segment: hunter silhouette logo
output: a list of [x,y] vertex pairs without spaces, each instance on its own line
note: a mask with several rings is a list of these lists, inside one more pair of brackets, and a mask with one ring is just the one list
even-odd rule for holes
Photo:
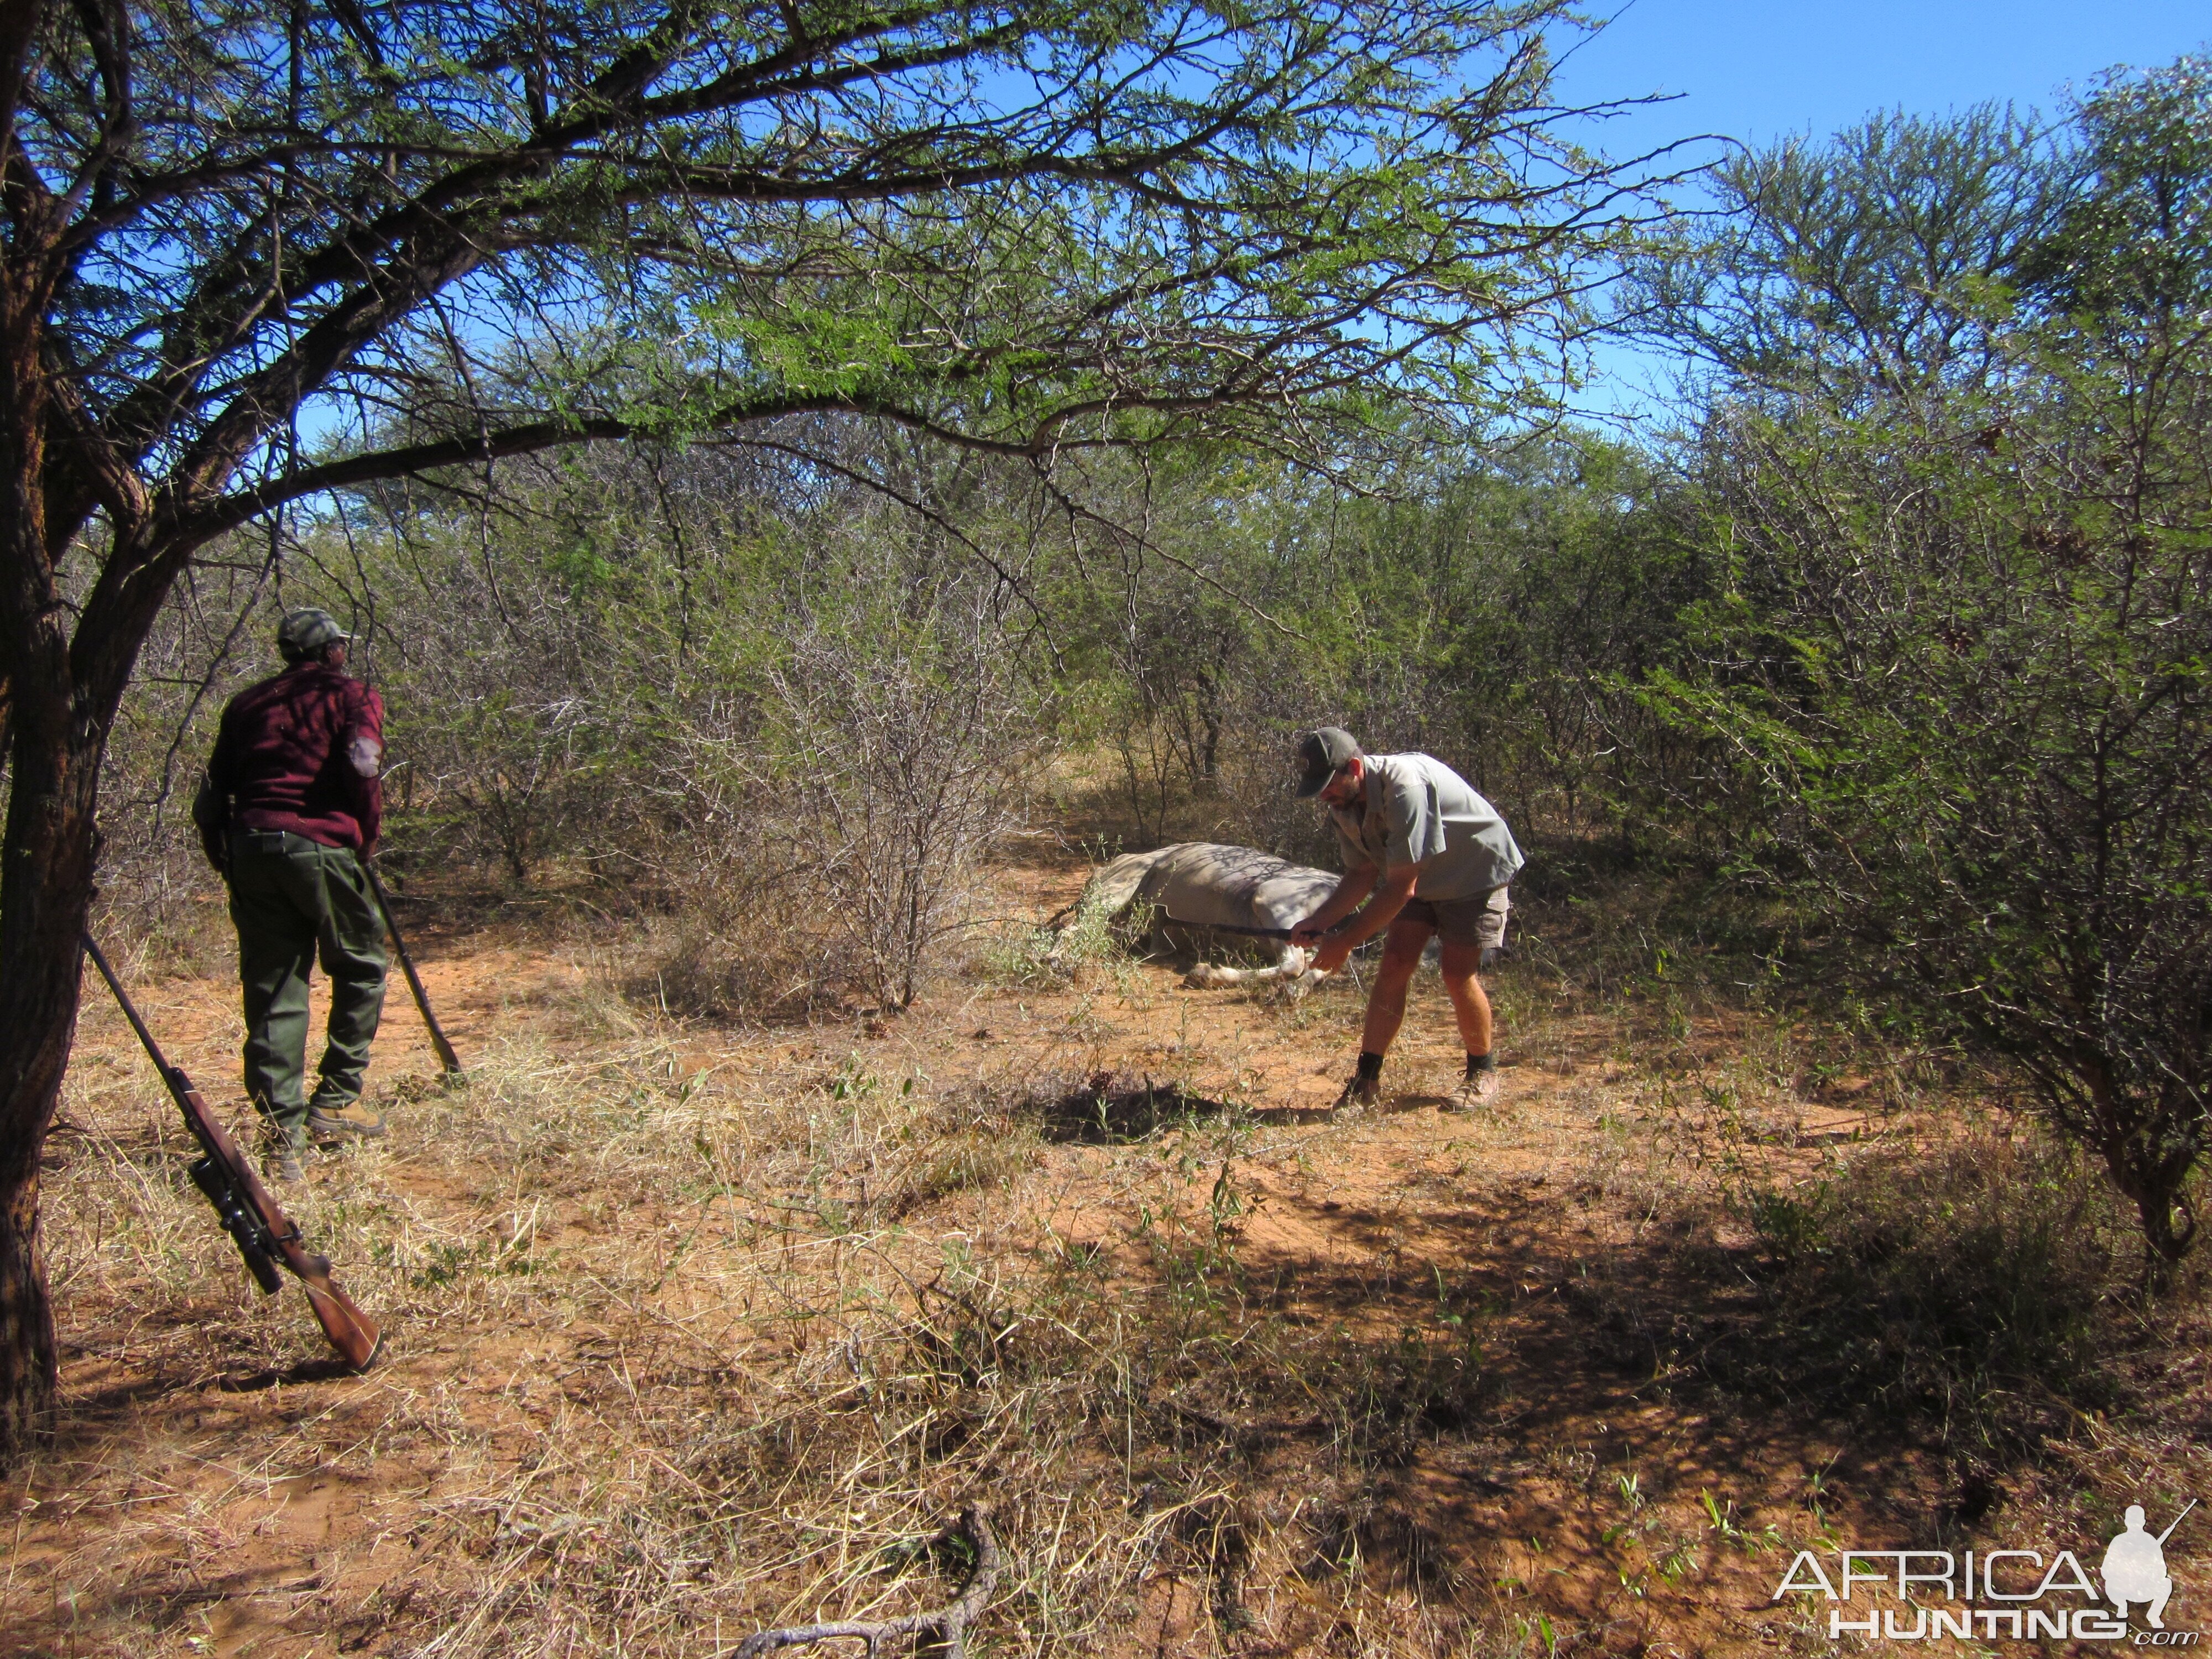
[[[1942,1550],[1850,1549],[1835,1551],[1831,1569],[1813,1550],[1799,1551],[1772,1595],[1776,1602],[1793,1595],[1815,1595],[1830,1603],[1827,1635],[1910,1642],[1942,1639],[2120,1642],[2147,1648],[2196,1647],[2203,1642],[2203,1632],[2166,1630],[2164,1615],[2176,1587],[2166,1565],[2164,1547],[2197,1502],[2192,1498],[2160,1533],[2148,1532],[2145,1508],[2130,1504],[2124,1512],[2123,1530],[2110,1539],[2095,1578],[2073,1552],[2062,1550],[2047,1560],[2039,1549],[2003,1548],[1954,1553]],[[2130,1628],[2130,1608],[2138,1609],[2139,1626]]]
[[2146,1511],[2139,1505],[2130,1505],[2124,1513],[2124,1530],[2111,1540],[2102,1562],[2102,1577],[2107,1599],[2114,1605],[2117,1616],[2124,1620],[2130,1602],[2146,1602],[2145,1620],[2154,1630],[2164,1630],[2163,1613],[2173,1587],[2164,1562],[2163,1546],[2197,1501],[2192,1499],[2163,1532],[2153,1536],[2145,1530]]

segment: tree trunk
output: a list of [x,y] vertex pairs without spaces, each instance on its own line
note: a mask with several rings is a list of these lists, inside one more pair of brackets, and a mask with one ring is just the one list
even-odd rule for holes
[[2162,1277],[2189,1254],[2198,1233],[2198,1218],[2186,1188],[2200,1157],[2203,1120],[2201,1109],[2161,1094],[2131,1098],[2115,1080],[2115,1067],[2102,1054],[2076,1064],[2074,1073],[2089,1102],[2089,1124],[2085,1132],[2070,1130],[2061,1113],[2051,1114],[2064,1132],[2079,1133],[2101,1154],[2115,1188],[2136,1206],[2144,1239],[2152,1253],[2153,1276]]
[[2179,1263],[2188,1255],[2197,1237],[2197,1219],[2185,1188],[2189,1169],[2142,1168],[2136,1159],[2108,1160],[2117,1185],[2136,1203],[2144,1237],[2160,1268]]
[[1195,673],[1199,712],[1203,737],[1200,763],[1200,783],[1212,792],[1218,784],[1218,751],[1223,722],[1218,685],[1212,677],[1201,671]]
[[0,892],[0,1468],[14,1463],[51,1415],[57,1381],[55,1333],[40,1241],[41,1151],[59,1096],[78,1013],[82,932],[89,907],[98,845],[94,813],[102,728],[75,720],[61,732],[49,732],[26,706],[16,734]]
[[4,830],[0,830],[0,1471],[15,1465],[52,1416],[58,1382],[55,1330],[40,1245],[40,1166],[44,1141],[57,1106],[79,1010],[82,936],[90,904],[100,842],[94,817],[100,761],[121,689],[161,602],[167,579],[145,580],[130,604],[109,607],[107,624],[71,646],[72,611],[56,593],[52,544],[68,541],[82,514],[49,520],[48,386],[39,356],[40,288],[20,269],[0,269],[0,651],[9,661],[9,762]]
[[46,548],[45,425],[47,411],[36,320],[45,296],[33,276],[11,263],[0,270],[0,657],[7,661],[10,751],[5,833],[0,836],[0,1471],[13,1466],[51,1414],[57,1379],[54,1329],[39,1243],[39,1164],[74,1024],[76,948],[58,960],[46,946],[58,913],[47,898],[50,858],[41,856],[60,831],[64,794],[60,738],[67,726],[67,644]]

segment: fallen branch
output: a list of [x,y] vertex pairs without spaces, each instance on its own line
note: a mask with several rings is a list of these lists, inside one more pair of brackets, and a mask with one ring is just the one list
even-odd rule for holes
[[957,1535],[964,1537],[975,1550],[975,1565],[958,1597],[944,1607],[878,1621],[840,1621],[763,1631],[749,1637],[736,1650],[732,1659],[750,1659],[781,1648],[843,1638],[865,1640],[869,1659],[877,1659],[887,1638],[933,1636],[941,1642],[946,1659],[965,1659],[964,1633],[968,1626],[981,1613],[993,1594],[1000,1566],[999,1547],[989,1522],[989,1505],[977,1502],[964,1508],[958,1518],[931,1540],[932,1547]]

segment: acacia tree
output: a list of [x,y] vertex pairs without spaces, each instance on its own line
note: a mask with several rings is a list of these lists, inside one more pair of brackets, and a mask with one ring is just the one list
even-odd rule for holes
[[94,812],[102,747],[140,647],[173,584],[209,543],[263,516],[352,485],[590,440],[721,432],[810,410],[880,417],[960,444],[1047,461],[1060,447],[1237,434],[1310,453],[1381,397],[1483,405],[1510,386],[1525,349],[1569,326],[1585,262],[1620,210],[1618,177],[1559,139],[1544,41],[1562,0],[977,0],[947,5],[894,0],[13,0],[0,27],[0,708],[9,782],[0,896],[0,1460],[21,1445],[53,1396],[53,1328],[38,1246],[38,1167],[78,1010],[79,943],[99,857]]
[[1712,172],[1719,212],[1700,219],[1670,246],[1656,240],[1635,262],[1626,310],[1638,329],[1715,375],[1731,395],[1808,396],[1862,412],[1878,398],[1907,405],[2003,370],[2000,304],[1990,303],[2052,230],[2070,198],[2068,150],[2073,133],[2008,107],[1985,104],[1946,118],[1881,113],[1825,141],[1796,136],[1764,150],[1740,150]]
[[[1826,379],[1741,377],[1705,422],[1698,481],[1720,584],[1697,618],[1702,661],[1688,680],[1658,679],[1659,702],[1742,759],[1780,874],[1853,946],[1849,971],[1913,1022],[2008,1062],[2046,1118],[2095,1154],[2136,1211],[2156,1270],[2187,1254],[2199,1232],[2194,1177],[2212,1141],[2212,63],[2189,57],[2161,70],[2114,76],[2075,111],[2059,178],[2017,178],[2011,203],[1989,196],[1981,167],[1936,179],[1929,221],[1961,232],[1963,247],[1890,240],[1887,268],[1859,291],[1891,296],[1842,325],[1827,277],[1800,271],[1801,291],[1777,296],[1791,327],[1833,326]],[[1869,341],[1921,337],[1922,319],[1948,316],[1983,345],[1916,383]],[[1893,204],[1833,198],[1809,242],[1842,246]],[[1840,169],[1866,151],[1865,135],[1848,135],[1827,164]],[[1951,153],[1980,144],[1970,117]]]

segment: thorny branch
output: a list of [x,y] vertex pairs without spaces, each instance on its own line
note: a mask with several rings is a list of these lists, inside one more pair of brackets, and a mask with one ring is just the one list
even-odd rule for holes
[[932,1540],[932,1545],[963,1536],[975,1551],[975,1566],[958,1597],[943,1607],[878,1621],[836,1621],[763,1631],[749,1637],[735,1651],[731,1659],[751,1659],[781,1648],[842,1638],[865,1641],[869,1659],[877,1659],[884,1641],[894,1637],[933,1637],[942,1644],[947,1659],[966,1659],[965,1631],[987,1607],[995,1587],[1000,1563],[997,1542],[989,1522],[990,1505],[978,1502],[964,1507],[959,1517]]

